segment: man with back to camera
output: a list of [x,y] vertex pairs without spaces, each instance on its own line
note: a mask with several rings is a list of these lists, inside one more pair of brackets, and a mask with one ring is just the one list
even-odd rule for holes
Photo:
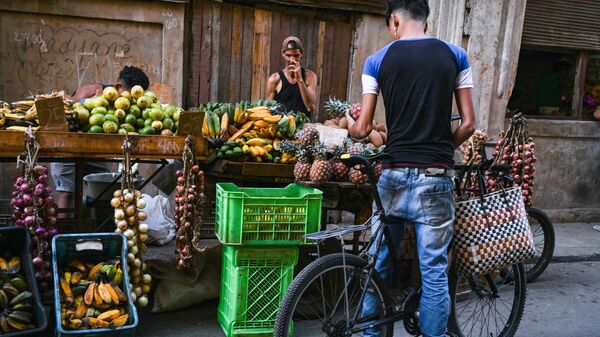
[[[56,201],[58,208],[68,208],[72,203],[72,198],[75,187],[75,163],[51,163],[51,174],[58,194]],[[120,94],[124,91],[129,91],[133,86],[138,85],[142,86],[146,91],[149,86],[149,80],[145,73],[139,68],[132,66],[125,66],[121,71],[114,86]],[[77,89],[71,100],[76,101],[82,101],[87,98],[95,96],[98,90],[102,90],[108,86],[96,83],[83,85]],[[87,162],[84,169],[84,175],[94,173],[108,172],[106,165],[102,163]]]
[[[466,51],[462,48],[425,35],[429,8],[427,0],[386,0],[386,23],[394,41],[370,56],[365,63],[362,78],[363,87],[362,112],[355,122],[347,115],[350,122],[349,133],[353,138],[364,138],[370,133],[378,96],[381,91],[385,105],[388,139],[385,150],[391,157],[384,162],[384,168],[378,184],[378,188],[386,214],[414,224],[422,283],[422,292],[419,309],[419,325],[424,337],[445,337],[450,308],[447,271],[448,263],[448,249],[452,238],[454,215],[452,171],[454,150],[470,137],[474,131],[475,120],[471,93],[473,86],[471,71]],[[375,267],[388,285],[392,281],[393,269],[387,246],[382,244]],[[455,132],[451,133],[451,117],[454,95],[463,122]],[[363,315],[375,312],[380,305],[374,295],[368,294],[363,306]],[[393,239],[398,245],[406,224],[402,223],[391,227]],[[380,336],[380,331],[374,329],[365,331],[364,336]]]
[[281,54],[286,63],[286,67],[270,76],[267,82],[267,98],[274,100],[284,105],[288,111],[302,112],[311,118],[312,112],[316,109],[316,100],[317,76],[313,71],[306,69],[301,66],[301,62],[304,51],[302,43],[298,37],[290,36],[283,41],[281,50]]

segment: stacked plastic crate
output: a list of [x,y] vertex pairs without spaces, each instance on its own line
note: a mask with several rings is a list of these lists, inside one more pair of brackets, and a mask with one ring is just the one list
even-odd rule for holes
[[298,259],[298,245],[309,243],[304,238],[305,234],[318,231],[321,217],[322,192],[316,189],[295,184],[291,184],[285,188],[242,188],[230,183],[221,183],[217,185],[215,212],[215,233],[223,245],[223,262],[221,288],[218,316],[219,323],[228,337],[266,334],[272,334],[275,318],[280,301],[293,278],[294,268]]

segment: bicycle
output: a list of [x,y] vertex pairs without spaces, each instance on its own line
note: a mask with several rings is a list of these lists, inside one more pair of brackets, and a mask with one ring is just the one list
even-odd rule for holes
[[551,261],[553,255],[555,243],[555,235],[552,222],[546,214],[541,210],[532,206],[528,210],[528,219],[536,248],[537,254],[533,257],[523,262],[527,278],[527,282],[531,282],[538,278],[545,270]]
[[[401,321],[407,333],[412,336],[419,336],[419,312],[420,285],[404,284],[398,289],[388,289],[375,269],[378,253],[385,237],[394,266],[398,265],[399,257],[391,239],[390,228],[396,219],[386,216],[382,205],[370,160],[382,158],[380,154],[370,158],[357,155],[343,156],[342,161],[348,166],[363,165],[368,174],[375,204],[373,215],[364,224],[328,230],[306,235],[306,238],[317,241],[317,258],[299,273],[288,289],[280,305],[274,328],[274,337],[299,336],[316,336],[339,337],[359,336],[367,330],[377,328],[382,336],[392,337],[394,333],[394,322]],[[461,337],[474,336],[510,337],[515,334],[523,314],[526,296],[526,282],[523,264],[510,266],[508,272],[499,270],[486,275],[465,277],[459,274],[455,264],[450,261],[449,270],[449,289],[451,301],[451,309],[447,333]],[[381,223],[357,255],[345,253],[343,235],[367,230],[377,223]],[[342,252],[321,256],[319,243],[329,238],[340,238]],[[367,293],[374,295],[381,305],[378,311],[369,315],[362,315],[363,302]],[[374,244],[376,248],[374,255],[368,252]]]

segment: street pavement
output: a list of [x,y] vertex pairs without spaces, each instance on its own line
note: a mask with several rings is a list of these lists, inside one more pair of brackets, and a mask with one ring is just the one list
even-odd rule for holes
[[[516,337],[600,337],[600,232],[592,228],[600,224],[580,224],[555,224],[556,244],[553,262],[537,280],[529,284],[525,312]],[[225,336],[216,321],[218,301],[209,301],[185,310],[162,314],[140,313],[140,322],[135,336],[143,337],[220,337]],[[396,323],[394,337],[407,336],[403,331],[401,323]]]

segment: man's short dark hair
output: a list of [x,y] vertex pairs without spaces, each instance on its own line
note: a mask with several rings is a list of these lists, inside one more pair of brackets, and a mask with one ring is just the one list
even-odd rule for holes
[[142,86],[144,90],[147,90],[149,86],[149,80],[145,73],[141,69],[134,66],[125,66],[119,75],[118,79],[123,81],[129,90],[134,86],[138,85]]
[[399,10],[404,11],[414,20],[418,20],[426,22],[428,17],[430,13],[430,9],[428,4],[428,0],[386,0],[386,9],[385,13],[386,23],[389,27],[389,22],[393,13]]

